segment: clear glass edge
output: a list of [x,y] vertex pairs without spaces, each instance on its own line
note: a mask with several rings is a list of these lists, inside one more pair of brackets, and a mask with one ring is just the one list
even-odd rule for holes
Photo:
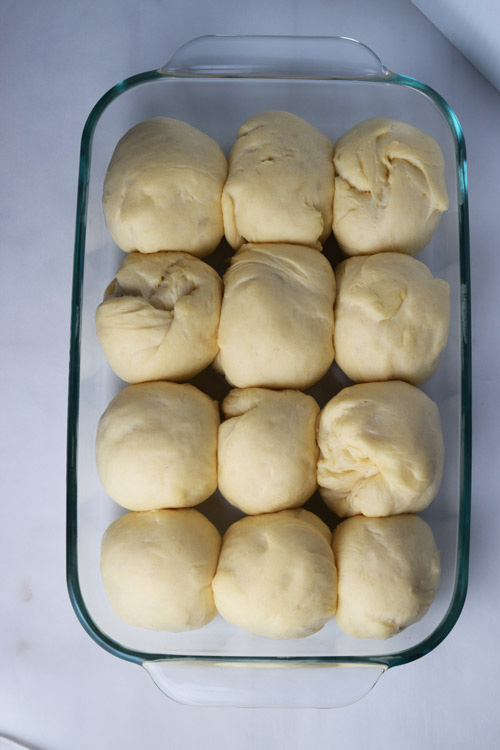
[[[247,78],[271,78],[275,80],[286,79],[297,79],[297,75],[281,75],[276,72],[271,74],[246,72],[242,74],[232,72],[214,73],[213,68],[210,72],[201,72],[198,68],[196,73],[180,71],[175,64],[176,60],[185,53],[191,51],[204,42],[216,43],[220,40],[229,40],[233,41],[244,40],[266,40],[266,43],[271,43],[276,40],[320,41],[347,42],[366,50],[377,63],[383,78],[387,77],[392,75],[375,52],[369,46],[358,40],[351,37],[343,36],[334,37],[321,35],[302,36],[298,35],[287,36],[279,35],[246,35],[210,34],[197,37],[186,42],[178,48],[168,62],[157,71],[163,74],[180,78],[193,77],[230,78],[234,77]],[[314,76],[304,74],[300,79],[326,80],[330,79],[347,80],[359,80],[357,76],[314,75]],[[375,77],[374,73],[369,73],[361,79],[370,79]]]
[[[358,656],[284,657],[155,654],[128,649],[104,634],[90,616],[81,593],[77,569],[77,437],[79,405],[80,339],[88,181],[93,133],[98,120],[106,107],[117,97],[134,86],[164,78],[175,77],[158,69],[139,74],[121,81],[104,94],[91,111],[84,127],[81,141],[73,274],[68,400],[67,459],[67,521],[66,568],[68,592],[73,608],[84,629],[101,647],[118,657],[141,665],[145,662],[161,661],[193,662],[210,664],[225,663],[265,663],[278,665],[282,663],[337,665],[377,665],[387,668],[407,663],[422,657],[441,643],[457,622],[465,601],[468,581],[471,496],[471,345],[470,266],[467,167],[465,138],[457,116],[442,96],[430,87],[414,78],[388,72],[384,77],[356,78],[347,80],[362,80],[410,87],[429,97],[446,119],[454,139],[457,164],[457,184],[460,238],[461,328],[461,359],[462,367],[460,497],[458,541],[459,556],[453,598],[447,613],[440,624],[432,634],[415,646],[394,654]],[[226,78],[221,73],[208,78]],[[330,80],[340,80],[331,75]]]

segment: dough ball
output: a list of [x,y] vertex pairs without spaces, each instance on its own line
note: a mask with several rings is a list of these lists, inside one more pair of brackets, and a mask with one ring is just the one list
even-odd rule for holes
[[205,500],[215,491],[217,484],[216,463],[217,435],[219,416],[217,403],[192,385],[160,382],[129,385],[111,401],[99,422],[96,443],[96,458],[99,477],[107,494],[125,508],[135,511],[195,506]]
[[172,252],[150,254],[132,253],[125,258],[96,313],[97,334],[105,356],[115,373],[129,383],[166,379],[171,380],[188,380],[209,365],[217,354],[217,335],[222,294],[222,281],[216,272],[204,262],[186,253]]
[[316,464],[318,452],[315,433],[319,407],[313,398],[296,390],[275,391],[257,388],[249,388],[244,390],[234,389],[227,395],[222,404],[222,409],[226,419],[219,427],[218,460],[218,479],[219,489],[227,500],[248,514],[256,514],[296,507],[306,502],[316,489]]
[[320,453],[317,476],[321,494],[327,505],[340,517],[354,516],[360,513],[366,516],[380,516],[421,511],[429,505],[439,490],[443,469],[444,447],[437,405],[419,389],[400,381],[361,384],[344,389],[328,402],[321,412],[318,431],[318,442]]
[[130,625],[156,630],[181,631],[197,629],[208,623],[216,613],[211,585],[216,568],[221,542],[217,529],[200,512],[190,509],[169,509],[126,514],[111,524],[104,535],[101,550],[101,574],[106,595],[115,613]]
[[431,529],[422,519],[415,515],[408,514],[383,518],[367,518],[359,515],[341,523],[334,531],[332,545],[338,572],[338,600],[336,618],[339,625],[349,635],[360,638],[384,639],[394,635],[419,620],[424,616],[435,597],[440,577],[440,558]]
[[165,117],[157,117],[139,123],[125,134],[116,146],[105,177],[103,195],[103,208],[107,226],[116,244],[126,252],[137,250],[146,253],[168,250],[184,251],[203,258],[215,249],[223,235],[221,200],[222,189],[227,173],[227,161],[223,152],[216,142],[205,134],[184,122]]
[[282,111],[266,111],[253,116],[240,127],[237,138],[229,157],[229,170],[222,197],[225,236],[230,245],[237,250],[244,242],[265,243],[297,243],[320,248],[330,234],[331,226],[334,178],[333,167],[333,144],[313,126],[296,115]]
[[330,543],[331,535],[327,526],[315,515],[301,508],[257,516],[248,516],[233,524],[224,536],[217,572],[213,581],[213,590],[217,609],[225,619],[256,635],[284,639],[305,637],[319,630],[335,613],[337,589],[337,574]]
[[444,162],[441,150],[433,138],[409,124],[381,117],[368,120],[355,126],[337,141],[335,148],[335,187],[333,221],[333,230],[338,243],[347,255],[370,254],[387,251],[395,251],[413,255],[422,249],[430,240],[439,222],[442,212],[449,208],[444,173]]
[[336,361],[348,377],[355,381],[404,380],[416,385],[422,384],[436,372],[439,362],[439,357],[447,342],[449,327],[450,308],[448,283],[432,276],[428,267],[415,259],[398,253],[381,253],[373,256],[349,258],[336,268],[337,294],[335,310],[335,343]]
[[333,306],[335,295],[335,277],[328,260],[321,254],[310,248],[298,245],[244,245],[233,257],[230,266],[224,277],[225,286],[218,337],[219,348],[218,363],[230,383],[240,388],[255,386],[274,388],[306,388],[321,378],[331,365],[333,358]]

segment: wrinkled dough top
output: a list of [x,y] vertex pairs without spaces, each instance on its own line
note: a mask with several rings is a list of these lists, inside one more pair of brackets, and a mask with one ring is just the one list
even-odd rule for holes
[[232,247],[238,248],[245,242],[265,243],[276,242],[305,244],[319,249],[331,232],[333,189],[333,144],[312,125],[294,114],[282,111],[265,111],[250,118],[239,129],[236,142],[230,153],[228,177],[223,192],[222,205],[226,238]]
[[311,248],[298,245],[247,244],[233,256],[230,267],[223,278],[225,286],[218,337],[219,363],[229,382],[241,388],[256,386],[275,388],[305,388],[320,379],[331,364],[333,357],[333,304],[335,296],[335,278],[328,260]]
[[390,251],[402,252],[412,255],[422,249],[430,240],[437,226],[441,213],[449,207],[444,174],[444,160],[441,150],[433,138],[407,123],[383,118],[373,118],[355,126],[337,141],[335,148],[335,187],[333,228],[337,241],[345,253],[353,255]]
[[219,489],[227,500],[249,514],[265,513],[303,505],[316,489],[316,464],[318,452],[316,441],[316,425],[319,407],[312,397],[295,390],[276,391],[259,388],[231,390],[222,403],[222,409],[226,419],[219,427],[218,460],[218,479]]
[[318,442],[320,453],[318,464],[318,481],[323,499],[340,518],[361,513],[367,516],[379,516],[421,511],[433,500],[439,488],[443,469],[444,448],[437,405],[419,389],[400,381],[363,384],[344,389],[328,402],[321,412],[318,431]]
[[414,259],[399,253],[382,253],[371,256],[349,258],[336,268],[337,292],[335,311],[335,348],[337,363],[351,379],[357,382],[401,379],[418,386],[426,381],[437,369],[440,354],[446,345],[449,328],[450,304],[448,283],[432,276],[428,266]]
[[217,352],[217,334],[222,294],[222,281],[216,272],[204,262],[186,253],[175,252],[148,254],[132,253],[125,258],[96,313],[97,334],[105,355],[116,374],[124,380],[133,383],[162,379],[188,380],[212,362]]

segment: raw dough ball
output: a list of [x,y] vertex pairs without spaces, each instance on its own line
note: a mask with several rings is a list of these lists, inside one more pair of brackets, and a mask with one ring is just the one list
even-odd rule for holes
[[104,535],[101,550],[101,574],[106,594],[115,613],[129,624],[137,627],[178,632],[200,628],[209,622],[216,613],[211,585],[216,568],[221,542],[217,529],[200,512],[190,509],[173,510],[169,509],[126,514],[111,524]]
[[248,514],[264,513],[302,505],[316,490],[316,464],[318,453],[315,436],[319,407],[312,397],[295,390],[276,391],[257,388],[231,390],[222,403],[222,409],[226,418],[219,428],[218,459],[218,482],[220,491],[228,501]]
[[99,421],[96,443],[97,470],[105,491],[118,503],[129,510],[149,510],[168,507],[173,508],[194,506],[205,500],[215,491],[217,483],[216,466],[217,435],[219,416],[217,403],[192,385],[161,382],[129,385],[112,400]]
[[327,505],[340,517],[352,516],[360,513],[366,516],[381,516],[420,511],[427,507],[437,494],[441,481],[443,469],[444,447],[437,405],[420,390],[400,381],[361,384],[342,390],[321,411],[318,432],[320,455],[318,463],[318,482],[321,494]]
[[222,213],[220,204],[223,185],[227,174],[227,161],[223,152],[216,142],[205,134],[184,122],[165,117],[157,117],[139,123],[125,134],[116,147],[107,170],[103,192],[103,207],[107,226],[116,244],[126,252],[136,250],[146,253],[168,250],[181,250],[202,257],[212,252],[221,240],[223,233]]
[[335,295],[335,277],[327,259],[313,249],[299,245],[247,244],[232,257],[230,268],[223,277],[225,286],[218,337],[219,348],[218,363],[230,383],[241,388],[256,386],[275,388],[306,388],[321,378],[331,365],[333,358],[333,306]]
[[404,380],[416,385],[424,383],[437,370],[440,355],[447,343],[450,311],[448,283],[432,276],[428,267],[415,259],[398,253],[381,253],[373,256],[349,258],[336,268],[337,294],[335,310],[335,341],[336,361],[348,377],[355,381]]
[[337,141],[335,148],[335,185],[333,227],[336,240],[347,255],[371,254],[386,251],[395,251],[413,255],[423,248],[430,240],[439,222],[441,213],[449,207],[444,174],[444,161],[440,148],[433,138],[409,124],[385,118],[374,118],[356,125]]
[[422,618],[434,599],[440,580],[440,557],[430,527],[418,516],[409,514],[384,518],[369,518],[358,516],[344,521],[334,530],[332,546],[338,571],[338,600],[336,618],[339,625],[346,633],[355,637],[384,639],[394,635]]
[[333,196],[333,144],[313,126],[296,115],[282,111],[266,111],[251,117],[239,129],[236,142],[229,156],[229,170],[222,196],[222,206],[226,239],[233,248],[239,248],[244,242],[267,243],[296,243],[313,246],[319,249],[330,234]]
[[318,631],[335,613],[337,589],[337,574],[330,543],[331,535],[327,526],[315,515],[301,508],[257,516],[248,516],[233,524],[224,536],[217,572],[213,581],[214,596],[217,609],[225,619],[257,635],[276,638],[301,638]]
[[172,380],[189,380],[212,362],[217,353],[217,338],[222,292],[222,281],[216,272],[204,262],[186,253],[163,252],[147,255],[132,253],[125,258],[113,281],[106,290],[104,301],[97,309],[96,318],[97,334],[105,356],[115,373],[124,380],[131,383],[165,379]]

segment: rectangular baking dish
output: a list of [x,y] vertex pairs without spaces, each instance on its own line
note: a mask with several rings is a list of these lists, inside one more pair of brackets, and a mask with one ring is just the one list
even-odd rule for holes
[[[446,101],[423,83],[388,71],[371,49],[351,39],[321,37],[200,37],[183,46],[163,68],[134,76],[117,84],[101,98],[90,114],[82,135],[75,246],[69,388],[67,490],[67,581],[72,604],[85,630],[104,648],[118,656],[144,666],[164,693],[184,703],[208,705],[331,707],[348,704],[365,694],[387,668],[418,659],[439,644],[455,624],[464,602],[467,585],[470,502],[471,410],[469,253],[465,145],[459,122]],[[153,632],[128,626],[114,615],[105,597],[99,573],[100,542],[105,529],[123,510],[106,496],[97,477],[94,454],[96,426],[109,401],[125,384],[113,375],[102,354],[95,333],[94,314],[107,286],[125,255],[111,242],[100,204],[105,170],[117,141],[131,126],[144,119],[161,115],[183,120],[212,136],[228,153],[240,124],[252,114],[268,109],[284,109],[305,118],[334,141],[355,123],[378,115],[404,120],[434,136],[443,150],[450,203],[431,242],[418,256],[436,275],[447,280],[451,288],[451,323],[449,341],[438,370],[422,389],[439,405],[446,451],[444,478],[439,495],[423,515],[432,528],[441,553],[442,577],[436,600],[422,620],[388,641],[358,640],[345,635],[332,620],[319,632],[303,640],[277,641],[254,636],[225,622],[219,615],[203,629],[186,633]],[[240,514],[216,494],[198,508],[223,530]],[[322,407],[347,381],[335,365],[324,381],[310,390]],[[220,401],[228,387],[208,369],[193,381]],[[224,242],[208,260],[222,273],[231,251]],[[307,505],[332,526],[333,517],[315,496]],[[339,260],[332,240],[324,250],[334,263]]]

